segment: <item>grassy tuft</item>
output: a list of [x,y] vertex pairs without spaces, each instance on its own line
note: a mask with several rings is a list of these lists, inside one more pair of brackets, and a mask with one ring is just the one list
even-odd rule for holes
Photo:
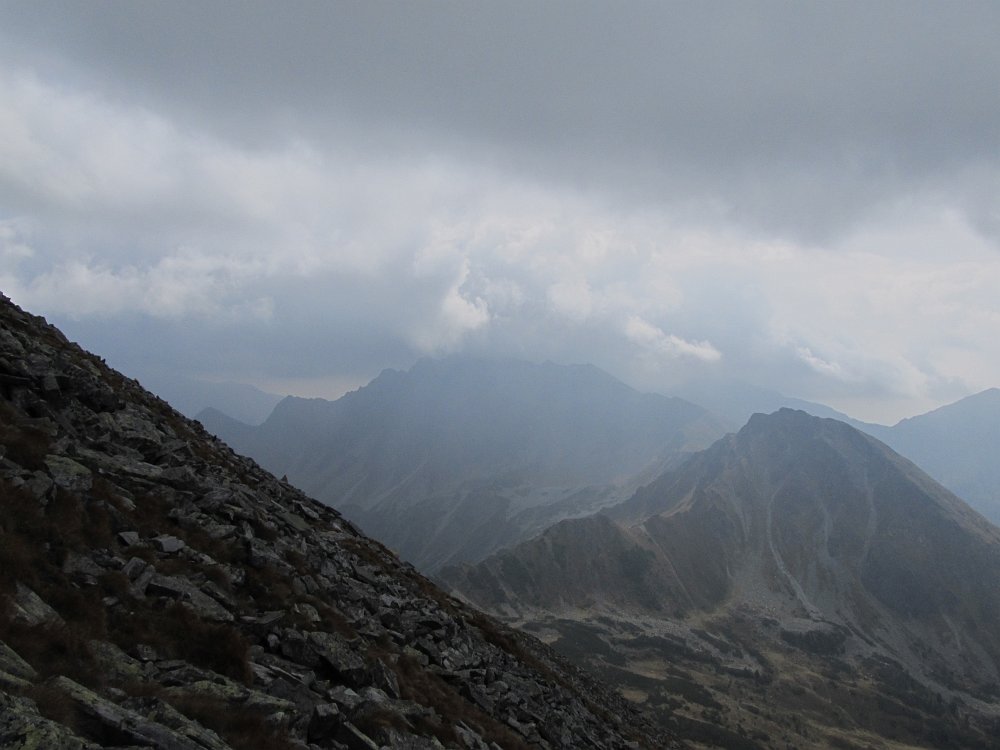
[[259,711],[231,705],[223,700],[213,697],[188,693],[182,694],[175,693],[163,698],[183,714],[217,733],[230,747],[251,750],[293,750],[294,746],[289,740],[286,734],[275,728],[268,725]]
[[165,658],[182,659],[196,666],[216,672],[247,685],[252,681],[249,657],[249,641],[241,632],[229,625],[204,621],[189,609],[173,601],[166,608],[153,612],[148,610],[112,611],[111,638],[122,648],[127,650],[137,643],[148,644]]
[[[417,660],[404,655],[392,666],[397,675],[403,697],[434,709],[437,715],[433,717],[420,717],[414,722],[417,730],[434,736],[445,745],[457,743],[453,727],[460,720],[476,731],[488,742],[495,742],[506,750],[528,750],[528,745],[508,727],[500,723],[458,693],[456,689],[439,676],[427,670]],[[439,717],[446,717],[447,723],[441,721]]]

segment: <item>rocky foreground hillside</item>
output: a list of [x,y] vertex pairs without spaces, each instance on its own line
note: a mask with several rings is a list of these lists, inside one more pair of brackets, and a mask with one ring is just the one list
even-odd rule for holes
[[628,704],[563,663],[536,640],[508,630],[444,594],[333,511],[265,472],[75,345],[51,327],[0,297],[0,748],[152,747],[167,750],[221,750],[225,748],[547,748],[671,746],[667,737],[650,737]]

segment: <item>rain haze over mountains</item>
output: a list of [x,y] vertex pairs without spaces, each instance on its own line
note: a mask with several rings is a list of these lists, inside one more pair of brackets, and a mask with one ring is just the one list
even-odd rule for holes
[[266,3],[42,3],[2,3],[0,74],[4,116],[0,124],[0,285],[17,302],[47,315],[129,374],[160,383],[172,377],[251,384],[268,393],[333,398],[369,382],[384,368],[408,369],[418,358],[460,352],[541,362],[592,363],[642,391],[670,393],[684,384],[733,379],[830,406],[864,421],[890,424],[1000,383],[1000,350],[995,346],[1000,278],[996,201],[1000,172],[995,32],[1000,14],[994,3],[848,2],[818,8],[796,3],[516,3],[383,6],[317,4],[288,11]]
[[[271,533],[266,498],[295,489],[337,511],[324,519],[382,557],[389,586],[416,586],[437,602],[452,595],[551,647],[622,697],[643,717],[640,746],[657,732],[677,747],[992,747],[1000,725],[1000,124],[1000,5],[986,2],[795,2],[276,4],[261,2],[0,2],[0,291],[10,299],[0,372],[4,426],[3,488],[39,503],[46,533],[59,534],[60,487],[84,505],[105,502],[63,472],[118,470],[132,506],[145,482],[158,489],[158,522],[193,525],[201,488],[221,462],[254,520],[223,537],[259,556]],[[165,453],[112,414],[155,401],[131,381],[122,404],[76,402],[76,350],[15,306],[35,314],[200,425],[145,405],[146,433],[187,436]],[[491,718],[482,726],[536,746],[565,746],[532,715],[491,699],[504,676],[456,663],[442,647],[419,662]],[[377,636],[361,627],[345,649],[395,636],[402,655],[427,634],[420,623],[400,635],[394,602],[365,600],[379,585],[353,569],[340,589],[275,578],[275,590],[308,593],[313,611],[381,618]],[[295,671],[313,703],[331,698],[321,733],[307,717],[286,721],[289,737],[308,746],[348,746],[343,723],[359,706]],[[246,609],[252,657],[292,658],[279,626],[282,601],[202,588]],[[116,547],[72,550],[116,572]],[[309,524],[298,515],[277,537],[286,553]],[[403,713],[391,727],[426,739],[425,725]],[[285,691],[262,666],[246,685]],[[437,738],[478,748],[459,723]],[[70,601],[57,587],[77,574],[63,569],[42,593]],[[84,366],[107,392],[120,376]],[[240,552],[227,548],[227,576],[239,578]],[[565,737],[600,718],[587,707]],[[15,444],[45,435],[46,454]],[[177,567],[164,549],[142,563]],[[296,553],[322,569],[318,545]],[[92,684],[114,703],[124,687]],[[248,475],[271,489],[253,498]],[[214,494],[209,514],[232,512]],[[231,459],[214,436],[251,461]],[[17,682],[17,701],[38,696]],[[100,632],[129,651],[122,633]]]

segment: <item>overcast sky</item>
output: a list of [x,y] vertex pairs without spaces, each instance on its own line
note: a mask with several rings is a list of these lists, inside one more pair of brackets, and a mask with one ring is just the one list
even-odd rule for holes
[[0,289],[132,375],[156,372],[248,382],[275,392],[333,397],[368,380],[385,367],[408,367],[420,356],[465,352],[596,364],[642,389],[668,392],[682,380],[735,377],[887,423],[1000,383],[1000,4],[993,2],[588,2],[403,3],[0,2]]

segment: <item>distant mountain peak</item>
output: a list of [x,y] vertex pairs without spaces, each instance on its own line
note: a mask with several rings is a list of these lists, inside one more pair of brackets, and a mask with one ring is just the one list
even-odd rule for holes
[[226,432],[225,423],[216,423],[223,437],[268,468],[346,512],[358,524],[428,571],[455,559],[478,559],[492,550],[534,534],[562,518],[581,516],[624,499],[637,487],[692,450],[706,446],[724,431],[705,409],[681,399],[641,393],[592,365],[565,365],[453,355],[438,359],[421,359],[407,371],[386,370],[367,385],[333,402],[282,401],[260,429]]
[[[767,414],[756,414],[736,436],[728,436],[638,492],[630,501],[608,512],[639,545],[651,545],[662,560],[661,569],[676,580],[673,589],[685,593],[678,605],[711,608],[738,601],[748,605],[775,607],[783,597],[792,609],[861,628],[862,617],[824,602],[834,595],[893,612],[908,611],[919,601],[919,611],[931,619],[949,616],[947,601],[958,582],[949,578],[961,571],[965,580],[974,580],[984,565],[1000,576],[1000,531],[886,445],[848,425],[790,408]],[[985,597],[1000,618],[1000,597],[979,590],[975,597]],[[560,527],[561,538],[572,538],[575,521]],[[899,594],[900,580],[907,579],[908,594]],[[969,616],[986,628],[982,613]],[[968,601],[969,612],[977,612],[978,601]],[[1000,658],[999,638],[990,646]]]
[[[703,702],[720,710],[727,700],[718,674],[770,673],[757,704],[797,711],[819,673],[826,688],[839,683],[850,726],[877,733],[901,715],[914,715],[910,745],[927,747],[922,728],[934,723],[960,735],[966,730],[938,711],[942,701],[957,695],[982,709],[976,742],[954,741],[953,746],[978,747],[992,731],[989,717],[1000,712],[996,687],[1000,680],[1000,531],[888,446],[842,422],[787,408],[753,416],[739,433],[728,435],[639,491],[626,503],[607,510],[604,521],[570,520],[529,541],[472,566],[448,569],[441,574],[467,599],[546,633],[557,632],[568,652],[619,680],[626,689],[658,690],[648,674],[704,675],[699,684],[718,690],[713,702],[702,692]],[[796,674],[807,675],[804,688],[787,689]],[[908,686],[899,704],[884,700],[904,685]],[[733,727],[745,721],[742,705],[732,713]],[[872,682],[860,689],[856,670],[863,670]],[[855,702],[859,690],[871,692],[863,707]],[[840,714],[823,718],[831,726],[843,726]],[[717,738],[711,745],[740,746]],[[827,746],[810,736],[807,746]],[[686,697],[698,694],[686,681]],[[884,719],[867,724],[873,712]]]

